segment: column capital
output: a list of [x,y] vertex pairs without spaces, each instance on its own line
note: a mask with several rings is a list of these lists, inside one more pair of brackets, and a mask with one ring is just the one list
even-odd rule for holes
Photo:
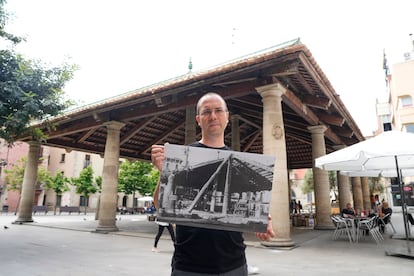
[[229,117],[232,117],[230,118],[233,122],[233,120],[238,120],[242,117],[238,114],[233,114]]
[[310,126],[306,128],[313,134],[324,134],[324,133],[327,129],[328,128],[324,125],[318,125],[314,126]]
[[338,150],[348,147],[346,146],[348,145],[342,144],[338,145],[334,145],[333,148],[333,149]]
[[287,90],[284,86],[279,83],[273,83],[275,84],[270,84],[254,88],[256,89],[256,90],[262,97],[263,98],[267,96],[272,95],[281,97]]
[[105,126],[109,129],[120,130],[124,125],[125,127],[125,123],[117,121],[109,121],[102,124]]
[[32,140],[27,142],[30,146],[40,146],[41,143],[39,141],[35,140]]

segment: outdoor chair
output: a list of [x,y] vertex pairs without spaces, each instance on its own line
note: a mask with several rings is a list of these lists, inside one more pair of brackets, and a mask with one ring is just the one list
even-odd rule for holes
[[414,224],[414,219],[411,213],[407,213],[407,215],[406,213],[407,219],[409,223],[408,225],[409,233],[411,233],[411,226],[413,226]]
[[335,229],[332,238],[333,240],[337,240],[340,237],[346,235],[349,240],[349,242],[352,242],[352,236],[353,236],[350,229],[352,226],[348,223],[349,221],[339,216],[331,216],[331,220],[332,220],[335,226]]
[[382,218],[380,217],[378,218],[378,222],[384,225],[384,233],[386,232],[387,226],[388,225],[392,226],[393,234],[396,234],[396,232],[395,228],[392,223],[391,218],[391,213],[389,213],[387,214]]
[[384,239],[379,229],[378,222],[377,224],[378,218],[378,216],[373,216],[373,217],[361,220],[358,221],[357,230],[357,235],[356,239],[357,243],[361,238],[361,234],[363,237],[367,232],[372,237],[377,244],[378,244]]

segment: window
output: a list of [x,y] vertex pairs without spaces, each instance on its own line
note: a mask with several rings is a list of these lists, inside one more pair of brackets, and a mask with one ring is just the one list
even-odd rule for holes
[[407,107],[411,107],[412,105],[412,100],[411,96],[407,95],[400,97],[400,107],[402,108]]
[[62,154],[61,155],[60,163],[65,163],[65,154],[64,153]]
[[391,131],[392,130],[392,126],[391,123],[384,123],[383,125],[383,129],[384,133],[386,131]]
[[414,133],[414,123],[410,124],[406,124],[405,126],[406,130],[406,132],[413,133]]
[[88,206],[88,197],[80,196],[80,206]]
[[84,164],[83,168],[85,168],[89,166],[91,162],[90,156],[91,155],[87,154],[85,156]]

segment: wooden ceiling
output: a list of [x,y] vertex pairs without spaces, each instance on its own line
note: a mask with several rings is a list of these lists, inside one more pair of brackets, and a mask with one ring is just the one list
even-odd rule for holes
[[[240,115],[240,140],[241,150],[245,152],[262,153],[262,105],[261,96],[255,91],[256,87],[274,83],[279,83],[288,89],[282,99],[288,163],[288,169],[309,168],[313,166],[311,134],[306,127],[323,124],[328,127],[325,136],[327,153],[332,152],[335,145],[350,145],[365,139],[355,122],[305,45],[297,39],[203,71],[194,72],[162,82],[67,112],[61,116],[50,119],[57,127],[52,131],[43,128],[48,135],[46,145],[100,154],[104,153],[106,134],[105,122],[114,120],[125,123],[120,136],[121,145],[120,150],[121,157],[136,160],[150,160],[150,149],[152,144],[161,144],[167,142],[175,144],[184,144],[186,107],[194,108],[197,101],[204,93],[212,91],[219,93],[226,99],[230,113]],[[231,125],[226,130],[225,143],[231,146]],[[197,126],[196,136],[200,139],[200,130]],[[20,140],[28,141],[30,137],[25,137]]]

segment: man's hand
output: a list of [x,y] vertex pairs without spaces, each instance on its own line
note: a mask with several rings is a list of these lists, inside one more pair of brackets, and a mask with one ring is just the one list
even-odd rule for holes
[[261,233],[257,232],[255,233],[257,238],[263,241],[269,241],[270,239],[275,237],[276,235],[273,229],[272,224],[271,217],[269,214],[268,218],[268,222],[267,229],[266,233]]
[[160,172],[162,169],[162,165],[165,158],[164,146],[162,145],[152,145],[151,152],[151,157],[152,163]]

